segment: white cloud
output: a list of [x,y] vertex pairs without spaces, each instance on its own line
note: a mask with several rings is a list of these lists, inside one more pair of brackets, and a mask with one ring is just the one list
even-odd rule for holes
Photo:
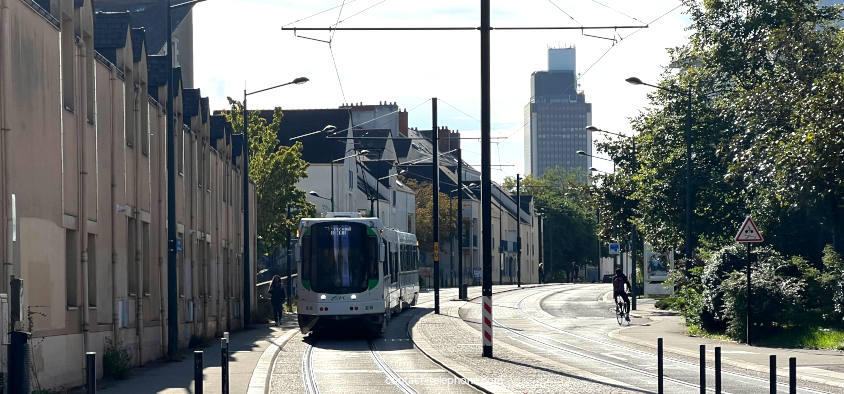
[[[342,31],[335,33],[331,44],[345,95],[343,99],[328,44],[296,37],[290,31],[281,31],[281,25],[340,4],[339,0],[285,1],[259,0],[212,0],[194,6],[195,85],[210,97],[212,109],[226,108],[226,95],[241,98],[245,84],[250,91],[289,81],[298,76],[308,76],[310,83],[249,96],[249,108],[334,108],[345,102],[393,101],[409,109],[435,96],[459,109],[439,104],[439,124],[463,131],[465,136],[478,136],[480,126],[479,33],[475,31],[407,32],[372,32]],[[579,83],[593,107],[593,123],[601,128],[629,133],[628,119],[645,106],[647,89],[626,84],[623,79],[632,75],[654,82],[669,59],[664,49],[682,44],[687,37],[688,19],[677,9],[651,26],[617,43],[598,63],[592,65],[612,45],[611,41],[587,37],[579,31],[493,31],[491,35],[492,107],[493,136],[510,136],[491,148],[494,164],[515,164],[492,172],[496,181],[523,171],[523,139],[524,107],[530,97],[530,73],[547,69],[547,47],[574,44],[577,48],[577,67],[580,74],[592,66]],[[460,0],[388,0],[346,21],[340,26],[478,26],[480,2]],[[492,26],[552,26],[575,24],[547,0],[517,1],[493,1]],[[592,1],[552,0],[583,25],[636,25],[640,23]],[[601,0],[605,4],[647,22],[680,4],[679,0]],[[339,8],[299,23],[295,26],[326,27],[336,22]],[[410,113],[410,126],[430,128],[430,104],[425,104]],[[354,15],[381,0],[347,0],[341,19]],[[465,158],[472,163],[480,163],[480,141],[464,140]],[[608,37],[631,34],[633,30],[601,30],[586,33]],[[299,32],[306,36],[329,39],[329,32]],[[595,160],[596,167],[611,171],[611,163]]]

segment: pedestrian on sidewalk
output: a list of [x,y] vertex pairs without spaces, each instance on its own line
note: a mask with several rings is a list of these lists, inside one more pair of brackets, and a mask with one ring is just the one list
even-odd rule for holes
[[274,274],[269,290],[271,297],[271,302],[273,310],[274,321],[276,326],[280,326],[283,315],[283,305],[285,301],[286,295],[283,288],[280,276]]

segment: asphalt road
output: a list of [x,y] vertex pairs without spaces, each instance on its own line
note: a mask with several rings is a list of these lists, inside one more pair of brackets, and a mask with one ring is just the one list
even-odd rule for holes
[[[433,303],[433,292],[421,293],[418,306],[393,316],[389,323],[387,332],[382,338],[371,338],[363,328],[352,324],[336,327],[332,331],[316,336],[298,334],[289,341],[277,358],[271,375],[270,392],[277,393],[437,393],[441,392],[478,393],[472,386],[460,383],[458,378],[429,359],[413,346],[408,335],[408,325],[413,318],[430,310]],[[453,297],[457,294],[455,288],[441,292],[442,297]]]
[[[655,392],[657,388],[657,359],[652,348],[632,346],[609,338],[609,333],[619,329],[611,302],[604,301],[603,296],[612,289],[608,284],[573,284],[521,290],[498,294],[493,297],[494,309],[494,337],[496,342],[503,341],[535,356],[543,358],[623,384],[627,392]],[[664,388],[666,393],[700,392],[700,361],[667,355],[664,359]],[[722,373],[722,393],[755,393],[769,391],[769,381],[763,376],[724,369]],[[479,299],[460,307],[460,317],[465,321],[477,321],[480,317]],[[706,390],[714,393],[714,372],[711,363],[706,370]],[[787,382],[780,381],[777,392],[788,392]],[[630,324],[648,324],[647,320],[633,317]],[[825,391],[804,387],[797,392],[812,393]]]

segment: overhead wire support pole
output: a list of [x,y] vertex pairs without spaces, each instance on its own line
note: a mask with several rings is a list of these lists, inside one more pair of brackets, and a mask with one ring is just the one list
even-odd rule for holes
[[440,273],[439,250],[439,189],[438,148],[437,100],[435,96],[432,100],[432,135],[431,139],[433,152],[432,159],[432,204],[433,218],[432,222],[433,250],[434,291],[435,305],[435,314],[440,314]]
[[[481,105],[481,160],[482,243],[483,247],[482,259],[483,273],[482,277],[483,319],[483,356],[492,358],[492,276],[491,197],[491,161],[490,70],[490,30],[610,30],[647,28],[649,25],[587,26],[560,26],[502,27],[494,28],[490,26],[490,0],[481,0],[480,27],[338,27],[334,26],[325,28],[309,27],[281,27],[282,31],[316,31],[480,31]],[[438,313],[438,292],[435,291],[435,308]],[[436,135],[436,127],[432,132]],[[437,194],[433,201],[437,202]],[[435,207],[435,219],[437,214]]]
[[517,237],[516,241],[517,259],[517,287],[521,287],[521,237],[520,233],[521,223],[521,204],[520,181],[521,181],[520,174],[517,174],[516,181],[516,191],[517,195],[516,202],[516,211]]
[[458,147],[457,152],[457,182],[457,192],[458,196],[457,209],[457,218],[458,248],[458,298],[462,300],[466,299],[467,295],[464,289],[463,264],[463,197],[463,179],[462,175],[463,171],[462,164],[462,149]]
[[167,73],[166,128],[166,157],[167,179],[167,235],[168,243],[167,266],[167,281],[168,301],[167,305],[168,315],[168,357],[174,359],[178,352],[178,299],[177,276],[178,278],[176,247],[176,226],[175,185],[174,127],[173,106],[174,95],[173,88],[173,69],[171,27],[171,15],[169,1],[163,1],[166,9],[166,51]]
[[492,226],[491,215],[491,146],[490,142],[491,128],[490,67],[490,0],[481,0],[480,62],[481,76],[481,176],[482,222],[482,243],[483,247],[482,258],[482,315],[483,319],[482,332],[482,357],[493,358],[492,302],[492,244],[491,230]]

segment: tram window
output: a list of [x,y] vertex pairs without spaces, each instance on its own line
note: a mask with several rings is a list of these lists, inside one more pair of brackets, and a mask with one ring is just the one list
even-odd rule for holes
[[385,239],[383,242],[385,253],[383,257],[384,257],[383,264],[382,262],[383,268],[383,275],[385,276],[389,275],[388,266],[389,252],[388,248],[388,244]]
[[392,283],[396,283],[398,279],[398,262],[399,264],[398,257],[398,252],[399,251],[395,250],[392,253],[392,257],[393,269],[394,275],[390,278],[392,279]]

